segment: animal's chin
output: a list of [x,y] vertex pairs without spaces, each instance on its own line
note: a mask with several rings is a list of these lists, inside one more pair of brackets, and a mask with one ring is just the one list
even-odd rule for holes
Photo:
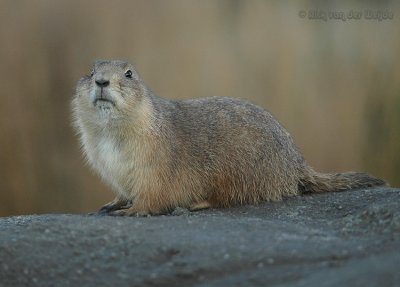
[[109,115],[113,112],[115,105],[113,101],[100,99],[98,100],[96,100],[94,104],[100,115],[105,116]]

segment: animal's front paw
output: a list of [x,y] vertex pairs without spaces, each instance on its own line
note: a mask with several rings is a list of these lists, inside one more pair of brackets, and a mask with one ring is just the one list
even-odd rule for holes
[[132,205],[132,200],[122,199],[117,198],[103,206],[98,212],[98,214],[107,214],[111,212],[127,209],[129,209]]

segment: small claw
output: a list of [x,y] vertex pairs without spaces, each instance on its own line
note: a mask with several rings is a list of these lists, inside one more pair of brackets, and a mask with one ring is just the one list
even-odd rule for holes
[[144,212],[138,212],[140,213],[135,213],[127,214],[128,216],[137,217],[151,217],[151,214]]
[[114,211],[108,212],[107,214],[111,216],[123,216],[127,215],[126,210],[116,210]]
[[108,214],[112,216],[123,216],[140,217],[148,217],[152,215],[149,212],[145,211],[137,212],[136,210],[128,208],[129,209],[123,209],[109,212]]
[[111,209],[105,206],[104,206],[99,210],[98,210],[97,214],[105,214],[111,211]]
[[119,209],[130,209],[128,208],[132,207],[132,201],[129,202],[125,205],[120,207]]

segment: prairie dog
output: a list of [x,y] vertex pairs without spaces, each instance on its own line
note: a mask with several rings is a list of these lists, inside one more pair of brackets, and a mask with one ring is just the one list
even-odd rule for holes
[[315,172],[306,162],[296,147],[290,135],[269,112],[260,107],[246,101],[232,98],[214,97],[189,100],[168,100],[157,96],[146,86],[133,66],[125,61],[97,61],[93,67],[92,73],[79,80],[72,104],[74,124],[79,134],[85,157],[100,177],[110,185],[117,195],[113,201],[105,205],[100,211],[114,215],[159,214],[168,212],[179,206],[194,210],[212,207],[227,207],[246,204],[256,204],[263,201],[278,201],[283,198],[309,192],[326,192],[385,185],[385,181],[360,172],[328,174]]

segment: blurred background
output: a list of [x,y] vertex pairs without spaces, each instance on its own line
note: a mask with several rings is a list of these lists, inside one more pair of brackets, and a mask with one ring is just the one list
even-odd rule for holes
[[[271,111],[288,130],[310,164],[319,171],[365,171],[388,180],[392,186],[400,186],[400,6],[398,1],[334,1],[335,5],[322,4],[316,1],[209,1],[170,0],[166,1],[128,1],[26,0],[12,1],[0,0],[0,77],[1,81],[0,128],[0,216],[36,213],[92,212],[113,198],[113,192],[83,163],[78,142],[70,123],[70,105],[76,81],[83,75],[90,72],[90,66],[95,59],[125,59],[135,63],[144,80],[156,94],[168,98],[183,99],[207,96],[228,96],[245,98]],[[392,13],[392,20],[365,19],[366,9],[374,13]],[[350,16],[352,11],[364,13],[360,19],[329,19],[329,15],[337,18],[341,11]]]

